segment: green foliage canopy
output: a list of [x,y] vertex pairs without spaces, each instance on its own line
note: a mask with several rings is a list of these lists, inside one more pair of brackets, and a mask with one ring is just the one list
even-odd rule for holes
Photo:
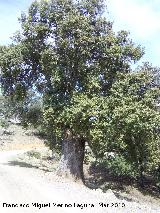
[[131,62],[135,62],[140,59],[143,54],[142,50],[139,46],[135,46],[133,42],[129,39],[127,31],[121,31],[115,35],[112,29],[112,23],[101,16],[103,9],[102,1],[98,0],[87,1],[87,0],[80,1],[62,0],[53,0],[51,1],[43,1],[39,2],[35,1],[31,6],[27,15],[23,13],[20,19],[21,25],[21,32],[14,36],[14,43],[7,47],[1,47],[1,67],[3,76],[2,81],[6,93],[12,94],[13,93],[20,97],[24,97],[27,89],[34,86],[38,91],[43,93],[47,90],[52,93],[53,99],[56,104],[63,103],[70,100],[74,91],[78,92],[95,93],[102,93],[106,94],[111,87],[113,81],[118,71],[126,73],[130,71],[130,66]]

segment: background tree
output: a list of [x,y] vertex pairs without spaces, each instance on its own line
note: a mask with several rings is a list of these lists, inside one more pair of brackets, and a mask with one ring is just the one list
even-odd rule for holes
[[[59,0],[43,1],[34,1],[27,14],[22,14],[20,19],[21,25],[21,30],[13,39],[13,44],[6,47],[1,47],[0,54],[0,64],[2,71],[2,77],[1,81],[6,95],[22,101],[25,99],[28,90],[34,88],[43,95],[44,113],[45,122],[53,129],[57,139],[56,141],[61,141],[62,153],[59,170],[59,174],[64,174],[75,179],[83,179],[83,165],[85,142],[89,139],[89,143],[93,148],[92,137],[88,138],[88,133],[93,122],[95,114],[97,110],[95,105],[99,106],[100,102],[104,102],[110,94],[113,83],[116,81],[118,72],[123,73],[129,73],[131,69],[130,65],[140,59],[143,54],[143,50],[139,46],[135,46],[133,42],[129,39],[127,31],[121,31],[116,34],[112,29],[112,23],[108,21],[103,17],[104,7],[104,2],[101,0],[83,0],[79,1],[65,0]],[[94,128],[95,137],[97,138],[97,152],[102,142],[100,135],[103,129],[97,130]],[[87,116],[81,120],[78,119],[88,107],[94,106],[94,110],[87,111]],[[73,106],[78,113],[72,113]],[[74,124],[69,118],[73,117]]]
[[143,184],[143,180],[144,174],[149,174],[153,169],[157,168],[160,163],[160,141],[159,134],[160,114],[156,106],[156,101],[160,94],[158,87],[151,87],[154,78],[148,75],[144,71],[137,74],[133,73],[125,75],[120,75],[120,79],[116,82],[114,84],[111,90],[111,95],[108,99],[108,106],[110,110],[110,124],[109,131],[113,132],[110,134],[111,138],[111,143],[107,145],[117,153],[121,155],[129,162],[134,166],[134,170],[139,178],[141,184]]

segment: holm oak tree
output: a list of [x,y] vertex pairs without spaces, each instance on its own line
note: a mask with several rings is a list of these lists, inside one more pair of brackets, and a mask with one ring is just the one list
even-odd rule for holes
[[[61,139],[62,155],[58,172],[60,174],[72,177],[79,180],[83,180],[83,164],[85,145],[86,141],[92,146],[92,138],[88,137],[88,131],[90,131],[96,113],[96,106],[87,111],[88,115],[83,118],[83,114],[88,106],[92,108],[92,101],[97,98],[109,97],[111,88],[117,77],[117,73],[129,73],[131,70],[131,64],[139,60],[143,56],[143,51],[140,46],[136,46],[128,36],[128,32],[122,31],[115,33],[112,27],[112,23],[104,17],[105,5],[103,0],[50,0],[48,1],[42,0],[40,1],[34,1],[26,14],[22,14],[19,20],[21,24],[21,30],[14,35],[12,45],[0,47],[0,64],[2,73],[1,82],[3,86],[5,94],[15,98],[17,101],[25,99],[27,92],[31,89],[37,90],[37,93],[42,93],[44,108],[44,119],[46,123],[51,125],[57,138]],[[71,115],[74,115],[73,119],[74,123],[70,121]],[[72,112],[74,102],[74,109],[77,113]],[[95,131],[97,139],[99,133]],[[75,97],[79,99],[75,103]],[[97,143],[97,151],[99,146]],[[82,118],[80,121],[78,117]]]

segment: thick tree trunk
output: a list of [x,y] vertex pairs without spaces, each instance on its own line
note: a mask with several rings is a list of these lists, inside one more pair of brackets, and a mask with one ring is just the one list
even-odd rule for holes
[[85,147],[85,143],[83,139],[72,137],[72,135],[71,134],[67,134],[67,136],[62,142],[62,154],[57,172],[57,174],[64,177],[69,178],[75,181],[82,182],[83,182],[84,178],[83,175],[83,164]]

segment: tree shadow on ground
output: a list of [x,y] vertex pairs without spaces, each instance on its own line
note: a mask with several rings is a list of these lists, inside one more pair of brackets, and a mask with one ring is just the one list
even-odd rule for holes
[[53,172],[50,170],[46,167],[46,169],[43,165],[44,168],[41,168],[41,167],[37,165],[38,166],[34,165],[21,161],[7,161],[9,162],[2,165],[16,166],[28,168],[33,168],[45,171],[46,172]]
[[[160,188],[156,186],[155,182],[151,181],[147,181],[147,179],[145,179],[144,183],[144,187],[141,187],[136,179],[126,176],[118,176],[110,173],[110,171],[103,166],[98,165],[98,166],[93,164],[89,166],[87,175],[85,175],[85,184],[88,188],[93,189],[100,189],[104,192],[105,192],[109,189],[113,190],[116,197],[120,199],[124,199],[128,201],[133,201],[135,200],[127,196],[122,196],[122,193],[131,193],[132,195],[132,189],[137,190],[144,195],[149,195],[153,197],[154,198],[159,198],[160,196]],[[127,190],[130,189],[130,191]]]
[[[134,184],[135,183],[135,179],[134,178],[130,178],[126,176],[117,176],[110,173],[110,171],[103,166],[99,165],[98,166],[93,164],[88,169],[88,176],[89,177],[85,178],[86,185],[90,188],[98,188],[96,189],[103,187],[103,189],[104,193],[107,189],[115,189],[124,190],[125,186],[129,186]],[[104,189],[104,183],[106,187]],[[107,186],[108,184],[108,188]]]

